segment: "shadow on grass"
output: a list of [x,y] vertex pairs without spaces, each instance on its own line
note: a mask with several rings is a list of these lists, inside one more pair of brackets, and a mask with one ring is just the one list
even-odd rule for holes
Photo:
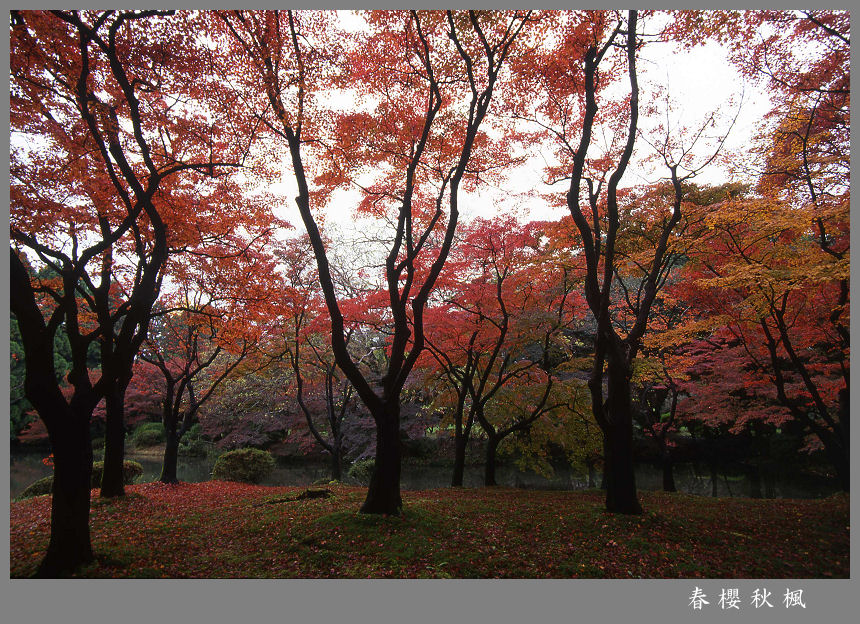
[[332,576],[359,578],[390,576],[426,578],[451,578],[444,570],[447,563],[444,549],[440,549],[440,533],[446,533],[445,519],[441,514],[413,505],[404,508],[403,513],[397,516],[362,514],[356,511],[338,511],[323,515],[316,519],[311,530],[302,532],[281,531],[280,540],[285,550],[292,551],[306,564],[317,566],[321,564],[332,570]]

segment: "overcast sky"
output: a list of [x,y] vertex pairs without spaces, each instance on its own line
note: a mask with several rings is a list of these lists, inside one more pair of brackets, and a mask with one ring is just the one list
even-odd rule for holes
[[[712,112],[717,111],[717,121],[711,135],[723,134],[734,116],[738,116],[724,148],[723,153],[742,152],[750,147],[757,125],[769,108],[768,96],[761,86],[745,80],[729,61],[724,48],[713,42],[687,50],[678,50],[677,46],[650,41],[640,51],[637,62],[641,93],[640,105],[644,107],[650,94],[649,85],[655,83],[666,87],[671,96],[672,111],[669,117],[672,127],[696,129]],[[462,217],[465,221],[475,216],[491,217],[503,209],[512,209],[517,203],[517,213],[524,219],[557,219],[568,211],[557,208],[553,209],[542,198],[517,201],[518,192],[526,186],[538,186],[542,192],[549,192],[551,188],[541,183],[544,178],[541,167],[550,150],[535,149],[530,162],[512,175],[508,183],[501,189],[484,188],[477,194],[460,193]],[[326,211],[328,222],[337,221],[347,230],[351,228],[349,212],[360,200],[359,191],[341,191]],[[635,156],[620,185],[625,186],[654,183],[667,174],[665,169],[648,169]],[[293,200],[296,190],[290,167],[286,164],[282,181],[275,190],[288,200],[282,213],[301,230],[301,225]],[[734,178],[726,168],[716,160],[695,178],[696,183],[718,184]],[[641,158],[653,150],[640,138],[636,144],[636,154]],[[640,131],[647,132],[651,119],[640,114]],[[342,11],[342,21],[347,23],[361,19]],[[363,222],[358,229],[366,230],[371,224]],[[703,152],[711,153],[703,146]]]

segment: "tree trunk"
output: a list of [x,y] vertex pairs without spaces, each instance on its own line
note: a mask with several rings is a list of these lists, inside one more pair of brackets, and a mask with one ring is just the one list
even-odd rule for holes
[[761,471],[759,465],[755,465],[747,470],[747,475],[749,486],[749,498],[762,498],[761,475]]
[[776,494],[774,486],[773,474],[772,474],[771,470],[766,470],[762,476],[762,480],[764,484],[764,494],[765,498],[771,499],[776,498]]
[[838,402],[837,417],[838,425],[837,429],[840,442],[838,452],[834,458],[834,462],[841,487],[844,492],[850,492],[850,457],[849,453],[850,443],[850,391],[848,387],[843,387],[838,394]]
[[663,490],[666,492],[676,492],[677,490],[674,478],[673,469],[673,462],[670,453],[665,449],[662,456]]
[[632,457],[631,438],[626,431],[623,423],[615,423],[609,431],[604,475],[606,486],[606,509],[611,513],[634,514],[642,514],[642,509],[637,498]]
[[841,489],[846,493],[850,491],[850,461],[845,447],[835,444],[831,441],[829,444],[825,444],[825,449],[828,456],[835,469],[837,478]]
[[65,408],[67,414],[58,419],[55,425],[48,428],[54,457],[54,475],[51,506],[51,536],[46,555],[40,564],[35,576],[42,578],[55,578],[93,561],[94,557],[90,538],[89,523],[92,465],[93,461],[92,448],[89,432],[89,418],[74,414],[71,409]]
[[841,489],[845,492],[850,492],[850,457],[849,453],[850,443],[850,392],[847,387],[839,390],[838,401],[836,425],[831,435],[819,436],[824,444],[826,452],[835,469]]
[[105,398],[105,417],[106,425],[103,472],[102,476],[100,496],[104,498],[116,497],[125,495],[123,470],[125,433],[124,414],[124,392],[117,388],[111,388]]
[[26,269],[14,249],[10,247],[10,307],[17,320],[24,348],[26,372],[24,384],[25,395],[36,410],[47,428],[54,458],[54,469],[51,504],[51,532],[47,551],[36,572],[37,577],[56,577],[92,561],[93,557],[89,528],[89,520],[93,455],[89,429],[92,412],[98,401],[86,377],[84,342],[70,342],[73,347],[73,368],[66,377],[75,389],[71,401],[67,402],[59,388],[54,361],[54,332],[48,330],[36,302]]
[[177,432],[178,426],[178,416],[174,411],[174,401],[176,389],[176,382],[162,362],[162,371],[166,382],[164,395],[162,399],[162,422],[165,432],[165,448],[162,465],[162,469],[159,481],[165,483],[178,483],[177,473],[178,455],[178,448],[181,434]]
[[709,465],[710,470],[711,486],[711,493],[712,497],[717,497],[718,493],[717,488],[718,479],[718,475],[716,465],[712,459]]
[[455,450],[453,471],[451,483],[452,487],[463,487],[466,448],[467,442],[466,436],[458,432],[455,435]]
[[637,498],[634,471],[632,436],[633,432],[632,419],[632,407],[629,380],[627,374],[628,366],[621,364],[614,364],[610,361],[608,369],[608,402],[607,427],[604,431],[605,468],[604,473],[606,484],[606,508],[610,513],[641,514],[642,510]]
[[850,467],[849,446],[847,423],[847,414],[842,414],[842,410],[848,408],[848,395],[840,392],[840,401],[838,417],[839,421],[834,431],[820,427],[814,431],[824,447],[825,454],[835,470],[840,487],[845,492],[850,492]]
[[499,439],[492,436],[488,436],[486,452],[484,486],[496,486],[496,455]]
[[396,401],[382,404],[381,414],[375,415],[377,434],[375,464],[365,501],[360,509],[360,513],[373,514],[399,515],[402,509],[402,499],[400,493],[401,456],[399,426],[399,405]]
[[159,481],[163,483],[174,484],[179,482],[177,474],[178,462],[178,449],[181,437],[177,430],[174,422],[174,426],[165,426],[166,440],[161,473]]
[[587,488],[593,488],[597,487],[596,480],[596,470],[594,462],[591,460],[586,460],[586,463],[588,475],[588,479]]
[[331,456],[331,481],[342,481],[342,450],[340,444],[335,442]]
[[723,481],[726,487],[727,492],[729,497],[733,496],[728,478],[727,474],[724,470],[723,475]]
[[850,402],[850,392],[849,388],[845,387],[838,392],[838,405],[837,416],[843,440],[849,440]]

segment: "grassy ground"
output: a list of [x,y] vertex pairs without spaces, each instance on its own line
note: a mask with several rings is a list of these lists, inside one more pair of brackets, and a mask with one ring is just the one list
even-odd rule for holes
[[[103,501],[94,489],[90,529],[98,561],[75,574],[80,577],[313,578],[325,577],[562,578],[849,578],[849,497],[841,495],[822,500],[715,499],[688,495],[640,492],[645,514],[638,516],[609,515],[603,509],[603,495],[600,491],[560,492],[505,489],[447,489],[403,492],[405,514],[399,517],[364,516],[357,513],[366,491],[362,488],[332,485],[330,498],[292,500],[303,488],[253,486],[222,482],[170,485],[155,483],[128,486],[126,498]],[[50,496],[11,503],[10,543],[11,577],[32,575],[48,544]]]

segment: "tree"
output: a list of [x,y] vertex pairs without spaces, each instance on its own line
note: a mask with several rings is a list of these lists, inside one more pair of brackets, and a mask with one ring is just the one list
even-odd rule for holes
[[246,447],[264,448],[285,438],[294,420],[289,408],[291,406],[287,392],[289,377],[286,371],[273,366],[261,367],[265,360],[251,364],[252,360],[239,365],[234,375],[225,379],[198,415],[202,433],[213,440],[219,448],[230,450]]
[[[585,285],[586,300],[597,323],[594,362],[589,385],[592,396],[592,410],[604,434],[605,483],[607,487],[606,510],[624,513],[641,513],[641,508],[636,497],[632,458],[632,419],[629,388],[630,366],[647,319],[649,301],[644,308],[644,318],[626,340],[622,339],[613,327],[610,314],[611,288],[614,277],[614,251],[619,228],[618,185],[630,160],[637,131],[639,90],[636,71],[637,27],[638,12],[629,11],[626,22],[619,18],[606,37],[611,16],[604,12],[590,12],[579,19],[568,18],[557,45],[558,58],[549,55],[542,69],[526,68],[547,96],[535,112],[523,111],[522,117],[534,119],[551,130],[555,121],[562,122],[553,134],[560,141],[570,186],[567,195],[567,204],[582,239],[582,250],[587,266]],[[625,50],[630,93],[627,114],[629,129],[608,183],[604,210],[608,224],[606,233],[600,228],[599,199],[606,173],[611,169],[612,152],[594,164],[602,174],[597,183],[586,174],[587,156],[598,111],[597,94],[606,83],[598,79],[598,66],[623,33],[627,41],[618,45]],[[581,114],[580,142],[575,147],[567,136],[568,122],[577,112]],[[587,182],[587,199],[592,219],[591,224],[580,204],[583,181]],[[567,61],[571,56],[582,61],[582,70]],[[609,380],[604,399],[604,379]],[[585,105],[579,103],[580,93]],[[602,285],[599,275],[602,267]]]
[[[246,358],[257,350],[274,309],[271,303],[271,291],[276,288],[274,260],[264,249],[271,243],[268,226],[249,241],[231,231],[219,232],[209,224],[206,244],[198,247],[193,254],[175,254],[170,257],[168,269],[176,284],[161,299],[161,309],[153,314],[154,328],[140,356],[160,370],[165,382],[162,404],[162,419],[166,436],[165,452],[160,482],[175,483],[179,445],[182,437],[193,425],[199,411],[219,386]],[[241,223],[242,229],[253,232],[255,223]]]
[[[726,394],[726,409],[734,411],[733,400],[764,400],[770,407],[758,410],[759,417],[776,412],[783,423],[788,417],[798,423],[822,445],[845,491],[849,488],[848,415],[841,402],[848,389],[847,353],[833,316],[842,314],[843,290],[840,283],[848,276],[847,256],[837,257],[822,249],[815,235],[815,220],[810,206],[800,208],[771,198],[750,198],[722,203],[707,215],[708,235],[703,237],[687,273],[687,286],[703,319],[710,319],[711,349],[699,355],[716,365],[730,355],[744,365],[736,367],[744,376],[731,378],[743,388]],[[700,320],[700,330],[708,327]]]
[[[135,360],[132,378],[126,390],[124,398],[124,423],[127,430],[132,430],[144,423],[160,420],[162,413],[162,403],[160,399],[164,393],[164,380],[160,370],[139,357]],[[105,405],[102,400],[96,408],[93,414],[93,422],[102,425],[101,433],[106,418]],[[94,433],[99,433],[98,429],[94,427]]]
[[[673,452],[679,424],[678,403],[684,393],[684,382],[689,380],[685,352],[694,340],[694,334],[701,328],[695,302],[685,297],[686,280],[684,270],[706,232],[702,208],[741,196],[748,190],[745,186],[731,183],[715,186],[699,186],[691,182],[683,182],[680,189],[688,207],[683,211],[664,255],[663,283],[652,305],[648,333],[643,337],[640,356],[635,364],[631,381],[635,389],[634,410],[642,430],[656,445],[663,472],[664,491],[675,491],[673,468]],[[621,274],[634,279],[643,257],[656,247],[662,230],[661,209],[677,194],[673,184],[659,184],[648,189],[628,205],[625,214],[625,239],[619,253],[622,267]]]
[[[313,264],[313,251],[307,237],[287,241],[278,254],[285,271],[285,284],[281,290],[283,294],[283,352],[289,360],[295,391],[295,398],[311,436],[331,456],[331,480],[342,481],[344,457],[346,453],[344,422],[354,402],[354,390],[348,379],[342,377],[326,340],[325,305],[320,292]],[[349,330],[346,340],[348,347],[353,330]],[[320,413],[325,417],[318,419]]]
[[[175,312],[161,317],[157,323],[156,336],[151,337],[140,356],[159,369],[164,381],[164,391],[162,395],[162,417],[166,438],[162,469],[159,480],[164,483],[177,483],[177,465],[179,445],[182,437],[193,425],[198,411],[219,385],[247,355],[252,346],[247,338],[234,338],[212,317],[204,310]],[[229,352],[223,349],[227,344],[231,347]]]
[[[816,406],[807,425],[827,439],[828,456],[837,468],[843,488],[848,488],[849,358],[850,338],[848,320],[850,300],[847,266],[850,260],[848,207],[850,203],[850,19],[846,11],[783,11],[763,10],[724,15],[684,11],[679,17],[680,28],[693,21],[706,25],[707,32],[724,41],[733,40],[734,60],[747,75],[764,79],[772,95],[773,108],[761,130],[756,151],[762,156],[757,166],[759,199],[774,207],[775,215],[765,215],[765,235],[790,245],[781,251],[793,251],[792,236],[799,236],[802,250],[794,259],[759,258],[759,246],[739,264],[763,262],[769,286],[779,264],[785,273],[760,314],[763,343],[768,345],[772,381],[781,391],[780,402],[804,422],[802,403],[811,399]],[[801,316],[820,327],[826,325],[812,359],[820,357],[822,348],[829,353],[825,359],[839,367],[842,379],[835,401],[825,399],[813,378],[817,372],[797,343],[803,344]],[[830,310],[819,310],[814,321],[808,316],[804,298],[797,296],[807,288],[806,294],[821,293]],[[799,376],[805,388],[794,391],[786,374]],[[815,240],[821,253],[813,254],[807,243]],[[815,273],[806,280],[804,263]],[[755,35],[747,38],[736,38],[739,31]],[[762,205],[751,209],[761,215]]]
[[[638,12],[630,11],[625,18],[613,19],[611,12],[591,12],[566,20],[563,32],[554,49],[547,52],[546,61],[526,70],[543,94],[536,107],[518,116],[536,121],[555,141],[557,162],[550,164],[549,173],[569,185],[564,200],[579,233],[586,267],[584,294],[596,324],[594,361],[589,386],[592,397],[592,409],[604,435],[604,456],[607,511],[623,513],[642,513],[637,499],[633,467],[633,425],[630,381],[635,359],[648,326],[650,311],[675,259],[668,251],[674,231],[682,218],[683,184],[715,159],[727,135],[709,137],[704,131],[716,122],[712,113],[697,130],[657,128],[659,136],[648,140],[668,173],[672,192],[655,222],[655,235],[643,251],[625,248],[624,237],[636,207],[625,209],[625,202],[637,200],[635,192],[618,187],[631,160],[639,128],[639,88],[636,59],[641,37],[637,32]],[[626,74],[630,96],[619,101],[608,99],[607,86]],[[603,152],[590,157],[596,124],[602,122],[610,137]],[[573,119],[580,119],[578,143],[570,135]],[[698,156],[703,143],[714,149],[709,156]],[[610,52],[617,47],[624,51],[623,57],[614,59]],[[582,66],[567,63],[571,54],[582,61]]]
[[[570,186],[567,196],[567,204],[582,238],[587,270],[585,286],[586,299],[597,323],[594,364],[589,385],[592,396],[592,410],[604,434],[605,481],[607,489],[606,507],[609,512],[642,513],[636,496],[632,457],[632,419],[629,388],[630,366],[646,323],[650,302],[646,297],[642,318],[625,340],[621,338],[612,324],[609,311],[611,290],[615,270],[614,253],[619,226],[618,185],[630,160],[637,131],[639,90],[636,71],[637,27],[638,12],[630,11],[626,21],[619,19],[607,37],[603,38],[607,16],[600,15],[592,18],[594,24],[585,23],[584,34],[574,29],[562,43],[577,46],[577,57],[583,59],[582,86],[585,101],[579,145],[575,148],[566,142],[573,159],[569,174]],[[593,126],[598,110],[596,97],[598,89],[597,68],[620,34],[626,35],[626,42],[621,44],[626,53],[626,62],[630,88],[628,111],[629,127],[623,147],[607,186],[605,210],[609,228],[605,233],[600,229],[598,200],[603,180],[596,185],[588,178],[588,203],[594,220],[590,224],[580,203],[580,196]],[[652,300],[656,291],[655,274],[651,274],[651,285],[646,296]],[[554,93],[563,94],[564,82],[558,86],[550,85]],[[604,378],[608,381],[604,399]],[[555,116],[560,112],[556,109],[549,112]],[[553,109],[557,99],[552,97]],[[604,165],[606,172],[612,165]],[[602,285],[599,275],[602,267]]]
[[500,443],[510,435],[525,432],[542,416],[568,403],[559,400],[554,371],[565,357],[562,333],[571,323],[570,304],[571,293],[577,284],[572,267],[552,261],[541,245],[544,224],[535,222],[520,226],[513,217],[501,217],[493,220],[476,219],[465,229],[442,278],[443,301],[429,310],[427,345],[450,389],[455,440],[455,458],[452,486],[462,486],[466,447],[474,422],[479,423],[488,439],[485,469],[485,485],[495,485],[496,452]]
[[[831,461],[835,464],[842,488],[848,491],[849,399],[849,361],[850,337],[848,324],[849,294],[848,272],[835,268],[850,263],[848,212],[850,201],[850,28],[847,11],[801,11],[787,16],[765,11],[755,17],[765,23],[776,23],[771,36],[756,47],[755,67],[767,74],[777,93],[781,94],[774,111],[778,123],[771,142],[766,142],[766,165],[759,186],[760,192],[790,199],[810,211],[814,236],[831,269],[831,289],[838,293],[827,316],[830,357],[838,359],[843,381],[835,403],[826,408],[810,379],[810,375],[787,334],[786,312],[777,312],[778,337],[767,339],[772,360],[777,367],[776,350],[782,348],[796,374],[800,375],[816,406],[815,417],[827,423],[823,431],[815,424],[808,424],[824,444]],[[817,52],[808,59],[793,53],[802,42]],[[785,405],[794,400],[785,397],[780,399]],[[787,22],[790,28],[778,28]],[[776,384],[782,383],[776,374]]]
[[[359,93],[368,93],[366,112],[319,111],[321,89],[330,88],[319,50],[335,51],[335,45],[313,46],[314,40],[335,33],[335,25],[315,15],[290,12],[220,14],[229,35],[244,57],[253,88],[265,89],[263,124],[288,147],[298,190],[296,202],[314,251],[320,283],[331,321],[332,348],[337,363],[373,416],[377,429],[376,462],[362,513],[398,514],[401,508],[399,431],[401,391],[425,344],[422,314],[450,249],[459,217],[458,196],[474,151],[484,143],[479,131],[489,109],[493,91],[515,41],[529,19],[529,13],[382,12],[370,12],[361,43],[337,57],[346,69],[337,75],[348,88],[360,85]],[[362,373],[347,348],[344,318],[329,266],[328,255],[312,208],[324,197],[310,189],[304,159],[310,142],[325,147],[322,123],[333,117],[334,149],[328,152],[326,172],[317,179],[323,191],[354,183],[364,190],[363,210],[391,220],[393,231],[385,263],[385,281],[393,327],[387,369],[376,390]],[[372,184],[362,184],[358,176],[370,166],[378,173]]]
[[[202,90],[218,91],[218,83],[200,78],[207,57],[204,45],[188,28],[184,16],[161,11],[59,12],[15,12],[10,35],[11,120],[10,213],[11,308],[18,322],[25,353],[25,393],[48,429],[54,457],[51,539],[38,574],[52,577],[93,559],[88,526],[92,456],[88,425],[94,408],[103,397],[109,413],[122,414],[122,395],[131,376],[134,357],[146,336],[151,308],[161,285],[168,246],[168,222],[182,209],[217,194],[218,177],[204,183],[202,175],[214,176],[241,158],[243,147],[222,134],[216,107],[201,114],[182,103],[197,99]],[[54,340],[61,327],[69,337],[71,398],[65,399],[55,375]],[[104,472],[122,463],[122,421],[109,417],[107,435],[113,451]],[[33,279],[25,269],[24,253],[50,269],[57,278]],[[101,375],[93,382],[87,369],[90,345],[99,344]],[[229,109],[227,96],[211,100]]]

